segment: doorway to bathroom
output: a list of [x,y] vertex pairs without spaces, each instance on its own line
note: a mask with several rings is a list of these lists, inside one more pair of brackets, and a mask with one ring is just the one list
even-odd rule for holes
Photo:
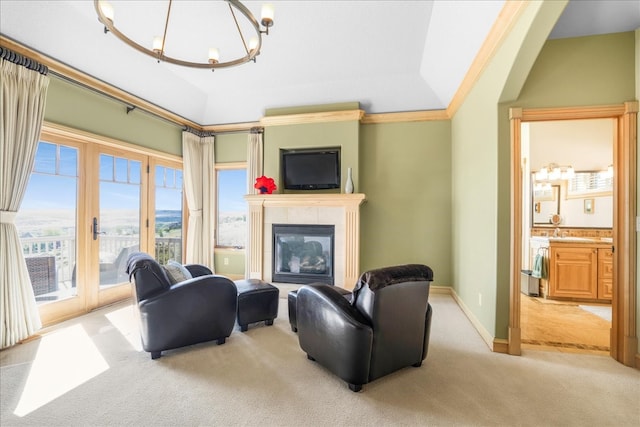
[[613,153],[616,123],[612,118],[597,119],[540,121],[522,123],[521,132],[523,215],[522,244],[522,272],[529,272],[532,276],[520,275],[530,286],[521,290],[521,338],[524,349],[551,349],[555,351],[610,352],[611,307],[613,283],[612,265],[613,229]]
[[522,349],[521,334],[521,301],[520,278],[523,254],[523,231],[526,227],[523,214],[523,185],[524,179],[530,179],[524,173],[521,146],[521,123],[566,120],[609,119],[615,120],[613,158],[613,213],[612,242],[612,312],[609,355],[616,360],[628,366],[634,366],[637,349],[636,312],[636,270],[637,255],[634,223],[637,211],[636,196],[636,179],[637,161],[636,140],[638,103],[634,101],[610,106],[523,109],[517,108],[510,108],[511,160],[511,235],[512,250],[510,256],[510,300],[508,353],[513,354],[521,354]]

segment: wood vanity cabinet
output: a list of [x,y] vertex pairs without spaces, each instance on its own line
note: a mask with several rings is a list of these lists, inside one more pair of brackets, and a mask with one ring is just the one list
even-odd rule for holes
[[598,298],[601,299],[612,300],[613,278],[613,251],[609,248],[598,248]]
[[574,244],[550,244],[549,281],[549,298],[568,298],[584,300],[612,300],[613,262],[611,247],[597,244]]

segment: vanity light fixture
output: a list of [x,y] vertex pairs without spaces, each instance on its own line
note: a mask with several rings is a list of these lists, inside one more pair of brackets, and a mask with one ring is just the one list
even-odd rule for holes
[[[173,0],[169,0],[164,26],[163,35],[154,37],[151,50],[138,43],[116,27],[114,19],[115,13],[113,6],[105,0],[94,0],[94,6],[99,20],[104,26],[105,34],[110,32],[123,42],[144,54],[151,56],[159,62],[166,62],[187,67],[208,69],[212,70],[239,65],[251,61],[255,62],[256,56],[260,54],[262,43],[262,34],[269,35],[269,29],[274,23],[274,7],[270,4],[263,4],[260,24],[249,10],[238,0],[225,0],[229,8],[230,14],[242,44],[242,50],[246,55],[224,61],[220,61],[220,51],[214,47],[210,47],[207,61],[196,62],[167,55],[166,50],[168,30]],[[235,10],[241,14],[255,33],[248,43],[242,31]],[[177,29],[173,27],[172,31],[182,31],[189,32],[190,28]],[[137,17],[141,22],[149,18],[144,16]],[[215,27],[216,23],[211,23],[211,27]],[[175,2],[181,6],[180,2]]]
[[545,166],[535,173],[535,177],[536,181],[549,181],[566,180],[570,180],[574,177],[575,173],[574,168],[570,165],[566,166],[562,166],[552,163],[547,166]]

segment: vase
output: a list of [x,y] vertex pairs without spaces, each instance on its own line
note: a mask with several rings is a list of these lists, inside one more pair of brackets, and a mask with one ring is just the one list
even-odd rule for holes
[[347,176],[345,184],[345,190],[344,188],[345,193],[350,194],[354,192],[354,186],[352,178],[352,169],[349,167],[347,170]]

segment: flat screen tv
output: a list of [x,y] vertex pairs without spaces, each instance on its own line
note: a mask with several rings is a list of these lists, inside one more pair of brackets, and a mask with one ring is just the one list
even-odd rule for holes
[[290,150],[281,150],[281,171],[285,189],[300,190],[312,190],[340,188],[340,147],[332,147],[330,148]]

